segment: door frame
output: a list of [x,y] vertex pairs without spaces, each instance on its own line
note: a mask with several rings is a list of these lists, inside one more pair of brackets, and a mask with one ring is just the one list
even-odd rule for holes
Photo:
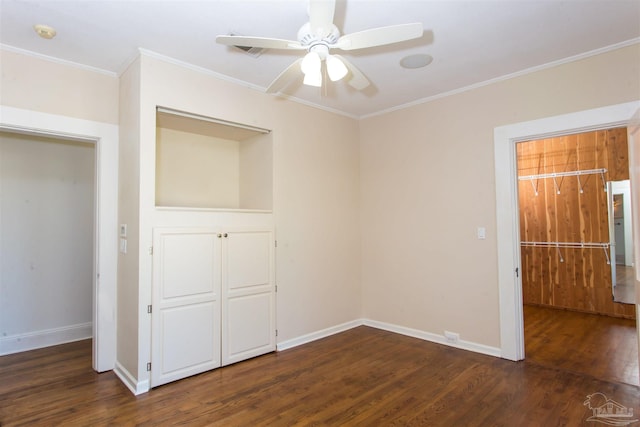
[[4,106],[0,106],[0,130],[10,132],[95,143],[94,231],[92,324],[93,332],[92,365],[94,370],[102,372],[114,369],[116,354],[116,295],[118,243],[117,239],[118,191],[118,125],[80,119]]
[[[521,270],[519,213],[517,183],[516,143],[527,140],[548,138],[556,136],[608,128],[629,126],[635,113],[640,109],[640,100],[626,103],[545,118],[498,127],[494,128],[494,155],[495,165],[498,274],[500,321],[501,357],[515,361],[524,359],[524,327]],[[634,145],[633,135],[630,135],[630,146]],[[640,313],[640,304],[636,304],[636,311]]]

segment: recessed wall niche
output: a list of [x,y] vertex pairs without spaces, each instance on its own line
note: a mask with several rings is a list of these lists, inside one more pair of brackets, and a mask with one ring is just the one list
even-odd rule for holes
[[272,211],[272,157],[272,133],[268,130],[224,121],[184,112],[158,107],[156,114],[156,188],[155,201],[157,207],[204,208],[234,210],[249,210]]

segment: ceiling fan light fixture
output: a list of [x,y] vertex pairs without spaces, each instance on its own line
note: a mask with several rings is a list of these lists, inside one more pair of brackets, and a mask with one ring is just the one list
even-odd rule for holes
[[328,55],[326,61],[326,65],[328,74],[330,79],[334,82],[339,80],[343,78],[348,74],[348,70],[344,63],[338,58],[332,55]]
[[323,86],[322,85],[322,75],[320,71],[316,72],[313,72],[305,73],[303,83],[308,86],[319,87]]
[[313,51],[309,51],[304,58],[301,64],[301,68],[302,72],[306,75],[313,74],[320,74],[321,70],[321,60],[319,54]]
[[[343,35],[333,21],[337,0],[308,0],[308,9],[309,21],[301,26],[298,32],[297,41],[264,37],[252,37],[228,35],[216,37],[216,42],[230,46],[240,46],[256,48],[288,50],[307,50],[306,56],[298,59],[282,72],[277,77],[266,90],[269,93],[274,93],[288,81],[301,72],[304,74],[304,84],[321,87],[325,73],[332,82],[351,75],[347,83],[356,90],[362,90],[370,85],[369,80],[359,69],[346,58],[339,55],[330,55],[329,50],[336,49],[349,51],[389,45],[420,38],[424,35],[423,24],[419,22],[393,25],[368,29],[349,34]],[[416,64],[412,59],[403,60],[402,66],[411,68],[425,66],[431,58],[421,57]]]

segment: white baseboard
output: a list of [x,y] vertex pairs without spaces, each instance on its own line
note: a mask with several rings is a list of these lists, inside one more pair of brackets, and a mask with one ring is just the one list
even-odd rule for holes
[[136,379],[128,370],[117,361],[113,370],[116,375],[129,390],[135,395],[143,394],[149,391],[149,383],[147,380],[139,382]]
[[[281,351],[296,347],[320,339],[363,325],[424,340],[457,348],[496,357],[501,357],[501,349],[460,339],[457,343],[450,343],[444,336],[401,326],[367,319],[357,319],[352,321],[341,324],[278,343],[277,344],[277,351]],[[149,391],[149,380],[138,382],[117,360],[114,371],[117,376],[134,395],[138,395]]]
[[323,338],[363,325],[362,319],[358,319],[352,321],[314,332],[295,338],[278,343],[277,344],[277,352],[295,347]]
[[86,339],[92,338],[92,322],[66,326],[4,337],[0,337],[0,355],[4,355],[26,351]]
[[277,350],[281,351],[301,345],[345,331],[363,325],[428,341],[456,348],[483,354],[495,357],[501,357],[501,349],[469,341],[461,340],[455,343],[449,342],[444,336],[410,328],[368,319],[359,319],[348,322],[282,342],[277,344]]
[[501,349],[469,341],[459,340],[455,343],[450,342],[442,335],[432,333],[414,329],[387,323],[366,319],[363,322],[364,325],[404,335],[444,345],[496,357],[501,357]]

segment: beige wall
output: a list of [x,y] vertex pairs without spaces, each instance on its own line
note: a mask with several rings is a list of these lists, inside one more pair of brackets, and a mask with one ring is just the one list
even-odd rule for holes
[[[151,140],[155,131],[155,109],[156,105],[272,130],[274,157],[274,211],[278,244],[276,256],[278,293],[277,304],[278,340],[282,341],[359,318],[360,314],[359,218],[358,125],[356,120],[287,101],[153,58],[143,56],[143,99],[142,124],[143,156],[141,174],[150,181],[141,183],[141,188],[153,189],[155,157]],[[153,197],[146,190],[141,202],[144,209],[152,209]]]
[[[441,335],[446,330],[459,333],[460,339],[495,347],[500,345],[497,269],[493,129],[497,126],[640,99],[640,44],[512,79],[395,112],[361,120],[362,251],[363,317]],[[480,226],[487,228],[487,240],[476,239],[476,229]]]
[[240,208],[240,142],[165,128],[157,127],[156,160],[156,206],[181,206],[215,208]]
[[273,210],[273,149],[272,136],[270,133],[257,135],[241,141],[240,146],[240,155],[239,169],[240,180],[239,191],[240,209],[256,209]]
[[127,254],[120,252],[118,256],[117,317],[117,363],[136,379],[139,373],[138,361],[139,357],[139,334],[138,319],[140,302],[138,282],[139,270],[139,243],[140,223],[139,218],[140,180],[139,175],[140,153],[139,141],[140,127],[139,122],[140,100],[140,61],[136,61],[121,75],[119,91],[121,101],[119,127],[119,192],[118,215],[119,224],[127,224]]
[[[490,346],[499,346],[493,130],[496,126],[640,99],[640,46],[634,46],[502,82],[406,109],[359,121],[277,98],[148,56],[141,57],[119,79],[10,52],[2,52],[2,105],[120,124],[120,222],[128,224],[128,255],[119,257],[118,312],[118,361],[136,378],[143,377],[150,350],[150,326],[145,306],[150,303],[151,261],[147,248],[151,245],[151,227],[137,226],[152,220],[155,194],[155,105],[272,129],[274,156],[274,210],[277,240],[277,318],[280,342],[364,317],[437,334],[447,330],[460,333],[461,339]],[[487,227],[487,240],[476,240],[477,226]],[[51,69],[51,73],[35,74],[31,69]]]
[[276,271],[278,287],[277,312],[280,342],[361,318],[360,257],[360,227],[358,125],[355,120],[296,104],[274,99],[277,113],[274,122],[275,176],[274,180],[276,228],[278,242]]
[[0,84],[0,104],[18,108],[113,124],[118,124],[118,77],[114,74],[100,73],[6,50],[0,48],[0,62],[2,69]]
[[276,254],[277,308],[278,342],[284,341],[360,318],[360,264],[358,124],[356,120],[293,103],[152,57],[143,55],[140,59],[141,67],[140,116],[140,222],[138,255],[140,275],[133,277],[133,271],[120,277],[123,283],[138,281],[140,299],[138,303],[138,381],[146,375],[141,370],[149,359],[150,327],[145,305],[150,304],[152,267],[148,249],[152,243],[151,227],[154,221],[156,105],[272,130],[274,157],[274,215],[278,246]]

